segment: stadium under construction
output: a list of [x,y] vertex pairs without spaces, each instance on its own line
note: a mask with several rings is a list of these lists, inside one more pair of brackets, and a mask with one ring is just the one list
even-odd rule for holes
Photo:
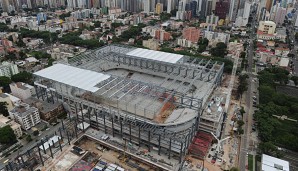
[[[187,149],[198,130],[199,119],[203,108],[214,89],[220,84],[223,73],[224,64],[215,61],[196,58],[175,54],[121,45],[110,45],[82,54],[71,59],[66,63],[59,63],[35,73],[34,74],[35,80],[34,85],[37,91],[37,97],[49,102],[62,101],[70,117],[77,118],[80,123],[88,123],[93,128],[101,130],[109,135],[127,139],[132,143],[148,147],[149,152],[152,148],[157,149],[158,154],[165,153],[170,157],[178,156],[180,162],[182,161]],[[84,124],[81,124],[84,131]]]

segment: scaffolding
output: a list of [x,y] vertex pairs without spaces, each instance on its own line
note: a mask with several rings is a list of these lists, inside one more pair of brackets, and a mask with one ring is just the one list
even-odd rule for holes
[[[213,87],[220,83],[224,64],[208,60],[203,60],[195,59],[185,56],[175,64],[127,55],[127,53],[135,49],[130,47],[117,45],[110,45],[78,56],[69,60],[69,65],[73,67],[89,70],[106,74],[107,70],[121,68],[136,72],[140,72],[157,76],[164,79],[158,84],[155,84],[134,80],[127,77],[123,77],[112,75],[107,79],[97,84],[97,91],[93,92],[89,91],[38,75],[34,75],[35,79],[34,85],[37,93],[37,97],[49,102],[62,101],[65,107],[71,115],[77,118],[78,122],[88,122],[91,127],[102,130],[107,134],[114,136],[119,136],[137,144],[147,146],[149,151],[154,147],[158,148],[158,155],[162,152],[167,153],[170,159],[173,155],[179,156],[179,160],[182,161],[188,147],[197,131],[199,118],[203,104],[203,100],[192,96],[193,92],[204,87],[204,83],[212,84],[204,93],[212,91]],[[188,115],[181,121],[166,123],[157,119],[158,117],[167,118],[175,110],[177,112],[179,108],[182,116],[185,110],[190,111],[194,115]]]

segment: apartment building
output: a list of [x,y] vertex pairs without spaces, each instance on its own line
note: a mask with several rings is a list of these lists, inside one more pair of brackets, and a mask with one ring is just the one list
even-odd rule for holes
[[155,39],[159,40],[160,42],[167,41],[171,39],[171,34],[170,33],[165,31],[166,30],[158,29],[160,30],[156,30],[155,33]]
[[26,103],[37,108],[39,110],[40,118],[45,121],[50,122],[53,120],[55,120],[58,115],[64,113],[65,111],[63,107],[62,103],[58,102],[54,103],[49,103],[33,97],[31,97],[23,101]]
[[2,76],[11,77],[11,76],[19,73],[19,71],[17,65],[7,62],[2,62],[4,63],[0,64],[0,76]]
[[14,119],[15,121],[15,122],[19,123],[24,130],[28,130],[32,127],[36,125],[41,122],[39,112],[37,108],[24,103],[21,103],[13,109],[14,110],[9,111],[10,117]]
[[260,21],[259,24],[258,32],[262,32],[262,34],[273,34],[275,33],[276,25],[273,21]]
[[31,85],[20,82],[16,82],[18,83],[12,83],[11,82],[10,87],[12,94],[13,95],[23,100],[28,98],[31,97],[31,96],[36,94],[35,88],[32,86]]
[[8,125],[11,127],[14,132],[14,134],[15,134],[17,138],[21,137],[22,135],[21,125],[10,119],[9,119],[6,117],[2,115],[0,115],[0,128],[4,127]]
[[143,46],[152,50],[157,50],[159,46],[159,43],[153,39],[149,39],[147,40],[143,40]]
[[194,27],[190,27],[188,28],[184,28],[183,31],[183,39],[185,39],[191,41],[193,43],[195,43],[199,41],[200,35],[200,30]]

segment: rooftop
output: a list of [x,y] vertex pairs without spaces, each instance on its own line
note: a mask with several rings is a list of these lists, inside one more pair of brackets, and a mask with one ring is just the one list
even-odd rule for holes
[[99,88],[95,87],[97,84],[109,78],[111,76],[100,73],[84,69],[77,68],[72,66],[61,64],[56,64],[52,66],[42,70],[35,73],[34,74],[38,76],[46,78],[51,80],[56,81],[72,86],[80,88],[87,91],[96,92]]
[[15,115],[19,116],[20,117],[26,117],[26,116],[31,114],[35,112],[37,109],[37,108],[29,106],[28,104],[23,103],[21,104],[20,104],[10,111],[12,113]]
[[142,58],[155,60],[158,61],[166,62],[171,63],[176,63],[183,58],[183,55],[181,55],[170,53],[163,52],[151,50],[141,48],[137,48],[137,49],[131,51],[125,54],[129,55]]
[[262,166],[261,170],[264,171],[287,171],[291,170],[289,168],[289,162],[284,160],[279,159],[265,154],[263,154],[262,157]]
[[49,103],[40,99],[34,98],[35,97],[30,97],[26,99],[25,98],[24,102],[33,106],[37,107],[42,113],[46,113],[53,110],[54,109],[55,109],[61,104],[59,103]]

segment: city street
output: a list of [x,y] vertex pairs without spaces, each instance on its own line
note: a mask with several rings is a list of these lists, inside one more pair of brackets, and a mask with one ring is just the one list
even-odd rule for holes
[[[17,157],[20,153],[24,153],[28,150],[32,149],[38,142],[37,142],[34,140],[33,140],[27,144],[23,147],[17,151],[13,153],[8,157],[6,158],[2,158],[0,161],[0,169],[4,167],[7,163],[8,162],[4,163],[7,159],[13,159]],[[55,130],[58,134],[59,130],[58,132],[59,127],[61,127],[61,121],[60,123],[52,127],[48,130],[43,131],[43,133],[38,137],[39,143],[40,141],[40,140],[46,137],[48,137],[52,136],[55,132]],[[65,122],[64,124],[66,124],[68,121]]]
[[[257,84],[253,81],[254,77],[252,71],[253,65],[254,65],[253,61],[254,43],[254,39],[257,38],[253,35],[256,34],[252,31],[250,34],[249,44],[247,52],[248,66],[247,73],[249,77],[248,82],[248,89],[246,93],[245,106],[246,104],[245,109],[246,112],[243,119],[246,124],[245,123],[244,133],[241,138],[240,150],[239,157],[239,167],[241,171],[242,171],[246,170],[247,158],[248,148],[250,137],[251,128],[253,116],[254,109],[252,107],[252,100],[253,92],[257,90],[255,84]],[[251,24],[251,28],[254,29],[256,25],[256,17],[253,13],[253,19]]]

